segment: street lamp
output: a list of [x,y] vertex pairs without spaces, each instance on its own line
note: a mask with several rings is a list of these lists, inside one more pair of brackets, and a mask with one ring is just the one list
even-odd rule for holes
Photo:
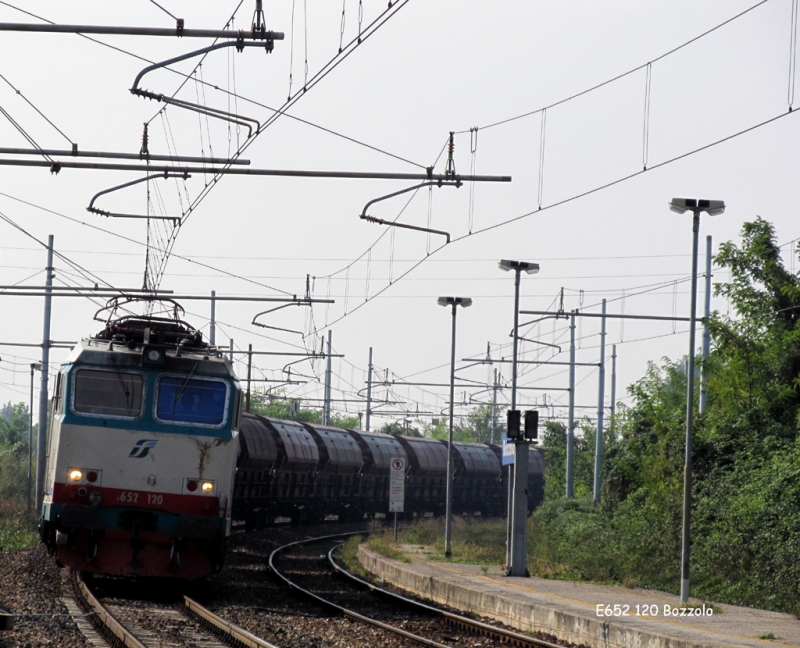
[[447,468],[446,503],[445,555],[448,559],[451,555],[451,539],[452,529],[451,520],[453,476],[452,458],[453,438],[454,403],[454,377],[455,367],[456,313],[458,305],[466,308],[472,305],[472,299],[465,297],[439,297],[437,303],[442,307],[452,306],[452,339],[451,362],[450,402],[449,409],[449,432]]
[[693,412],[696,316],[698,240],[700,213],[705,211],[711,216],[721,215],[725,210],[725,202],[718,200],[704,200],[680,198],[674,198],[669,201],[670,210],[682,214],[688,211],[693,212],[693,239],[689,347],[687,378],[686,432],[683,507],[681,576],[680,598],[682,603],[688,603],[690,584],[690,533],[691,511],[692,463]]
[[33,401],[34,375],[35,371],[41,371],[42,365],[40,362],[30,363],[30,395],[29,418],[28,468],[27,489],[27,507],[30,512],[32,503],[32,469],[33,421]]
[[[509,470],[507,545],[507,574],[511,576],[525,576],[527,572],[526,565],[526,544],[528,457],[528,447],[526,442],[515,442],[512,456],[507,452],[508,443],[506,438],[503,444],[503,463],[508,462]],[[515,270],[515,295],[512,363],[512,377],[511,410],[516,410],[517,367],[518,353],[518,324],[520,276],[523,271],[529,274],[539,273],[540,265],[536,263],[501,259],[498,264],[500,269],[507,272]]]

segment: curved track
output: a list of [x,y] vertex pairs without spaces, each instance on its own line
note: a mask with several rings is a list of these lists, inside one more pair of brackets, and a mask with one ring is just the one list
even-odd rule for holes
[[250,648],[273,648],[277,647],[226,621],[187,596],[183,596],[178,605],[153,602],[133,606],[130,601],[102,600],[78,574],[71,572],[69,579],[74,593],[83,608],[92,613],[92,623],[97,631],[110,645],[128,648],[154,648],[202,645],[206,648],[228,648],[231,644]]
[[[324,607],[424,645],[446,648],[458,646],[489,646],[501,641],[526,646],[534,645],[543,648],[562,648],[561,646],[471,619],[388,592],[350,574],[337,565],[333,559],[333,553],[340,545],[342,539],[355,535],[364,535],[362,531],[316,537],[290,543],[276,549],[269,556],[269,566],[273,573],[292,589]],[[364,596],[366,589],[383,596]],[[343,587],[342,580],[333,578],[338,574],[347,577]],[[289,567],[284,571],[278,568],[279,561]],[[351,610],[351,605],[358,607],[360,611]],[[480,635],[486,638],[487,643],[482,643]],[[324,554],[319,550],[322,543]]]

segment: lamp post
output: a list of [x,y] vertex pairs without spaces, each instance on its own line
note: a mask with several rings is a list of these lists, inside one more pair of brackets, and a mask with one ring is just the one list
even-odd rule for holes
[[[526,562],[526,528],[528,501],[527,497],[528,465],[528,444],[524,442],[514,442],[513,466],[509,462],[509,481],[507,541],[507,575],[512,576],[523,576],[527,575]],[[523,271],[529,274],[539,273],[539,264],[535,263],[501,259],[498,265],[500,269],[507,272],[515,270],[515,289],[512,370],[511,410],[516,410],[517,368],[518,356],[518,325],[520,276]],[[507,440],[504,440],[503,449],[504,463],[506,460],[506,452]]]
[[691,210],[693,214],[693,239],[689,347],[687,379],[686,430],[682,538],[681,578],[680,597],[682,603],[688,603],[690,584],[690,533],[691,511],[692,464],[693,412],[695,349],[695,340],[697,283],[698,240],[700,213],[706,212],[711,216],[722,214],[725,210],[725,201],[696,199],[672,198],[669,204],[671,210],[681,214]]
[[32,505],[32,457],[33,435],[33,402],[34,380],[34,374],[36,370],[41,371],[42,365],[40,362],[30,363],[30,395],[29,418],[28,468],[27,485],[27,507],[30,512]]
[[439,297],[437,303],[442,307],[452,306],[452,337],[450,391],[448,452],[447,465],[446,506],[445,551],[445,556],[449,558],[451,554],[451,537],[452,529],[451,520],[453,476],[452,458],[454,407],[454,374],[455,370],[456,312],[458,306],[467,307],[472,306],[472,299],[464,297]]

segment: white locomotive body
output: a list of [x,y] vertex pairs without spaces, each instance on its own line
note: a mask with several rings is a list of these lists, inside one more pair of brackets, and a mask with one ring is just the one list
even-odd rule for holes
[[230,529],[231,500],[238,447],[238,427],[241,408],[241,390],[229,361],[203,343],[199,333],[179,322],[154,318],[123,318],[107,326],[102,333],[77,345],[59,371],[53,403],[40,534],[60,562],[75,570],[112,574],[200,579],[221,566]]

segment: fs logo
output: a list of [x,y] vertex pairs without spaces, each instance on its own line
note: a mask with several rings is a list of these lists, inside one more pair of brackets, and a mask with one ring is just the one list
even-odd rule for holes
[[[148,456],[150,450],[156,446],[158,440],[149,440],[143,439],[136,442],[128,457],[131,458],[143,458]],[[149,454],[151,460],[155,460],[152,454]]]

